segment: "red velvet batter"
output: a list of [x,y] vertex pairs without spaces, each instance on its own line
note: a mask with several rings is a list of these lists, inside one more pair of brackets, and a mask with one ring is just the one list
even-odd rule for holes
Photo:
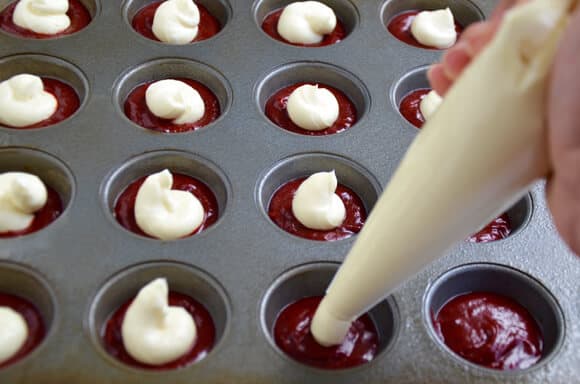
[[[413,36],[411,32],[411,25],[415,17],[421,11],[415,10],[411,11],[408,11],[398,14],[389,21],[387,28],[391,34],[401,41],[416,47],[428,49],[438,49],[436,48],[426,46],[418,42]],[[455,21],[455,29],[459,39],[459,35],[463,32],[463,27]]]
[[57,99],[58,103],[56,111],[48,118],[38,123],[29,126],[21,127],[14,127],[8,126],[9,128],[20,129],[28,129],[45,127],[56,124],[66,119],[75,113],[78,109],[80,105],[80,100],[75,90],[69,85],[61,81],[52,78],[42,77],[45,92],[51,93]]
[[464,358],[476,364],[491,368],[502,370],[524,369],[533,365],[541,358],[543,343],[542,336],[537,324],[534,319],[525,308],[512,299],[495,293],[479,292],[457,296],[444,305],[434,319],[434,325],[441,338],[450,349]]
[[107,322],[105,327],[103,336],[104,346],[107,352],[124,363],[138,368],[154,370],[165,370],[181,368],[204,358],[210,352],[214,345],[215,341],[215,327],[210,314],[202,304],[190,297],[186,295],[171,291],[169,294],[169,305],[183,307],[192,315],[197,328],[197,338],[192,347],[185,355],[172,362],[157,366],[150,365],[141,363],[132,358],[126,350],[123,343],[122,336],[122,325],[127,309],[133,300],[130,300],[117,309]]
[[357,113],[355,105],[351,102],[345,94],[337,89],[324,84],[316,84],[321,88],[327,88],[336,98],[339,105],[339,115],[335,123],[329,128],[319,131],[311,131],[303,129],[293,123],[288,114],[287,109],[287,105],[288,99],[293,91],[299,87],[311,83],[299,83],[283,88],[270,97],[267,102],[265,108],[266,115],[272,122],[280,127],[292,132],[312,136],[320,136],[333,134],[342,132],[353,126],[357,120]]
[[[132,25],[135,30],[143,36],[152,40],[159,41],[159,39],[154,35],[152,30],[153,22],[156,10],[164,1],[156,1],[140,9],[134,17],[132,21]],[[220,22],[202,5],[197,2],[195,2],[199,10],[200,16],[200,22],[198,28],[198,33],[192,42],[202,41],[216,35],[221,29]]]
[[370,362],[376,356],[378,345],[378,333],[374,324],[369,316],[365,314],[352,323],[346,338],[341,345],[332,347],[324,347],[317,343],[310,332],[310,324],[316,309],[323,297],[308,297],[297,301],[284,308],[279,314],[274,326],[274,335],[275,341],[279,348],[292,358],[304,364],[326,369],[344,369],[364,364]]
[[277,40],[292,45],[304,47],[320,47],[335,44],[339,42],[345,38],[347,34],[343,24],[340,20],[337,19],[337,23],[335,29],[329,34],[325,35],[320,43],[314,44],[294,44],[284,39],[278,32],[277,28],[279,19],[284,9],[282,8],[271,12],[267,15],[262,23],[262,28],[268,35]]
[[312,240],[325,241],[332,241],[344,239],[352,236],[360,231],[366,219],[367,214],[362,201],[351,189],[339,184],[335,193],[341,197],[346,209],[346,219],[339,227],[328,231],[322,231],[310,229],[301,224],[296,218],[292,211],[292,201],[296,191],[301,184],[306,178],[301,178],[289,182],[281,186],[274,194],[269,205],[268,214],[275,224],[286,231],[294,235]]
[[411,92],[404,97],[401,102],[399,108],[400,112],[405,118],[408,121],[416,127],[421,128],[425,122],[425,119],[420,110],[420,104],[422,100],[432,89],[419,89]]
[[8,238],[21,236],[35,232],[40,230],[47,226],[58,218],[61,214],[63,210],[63,207],[61,199],[57,192],[46,184],[47,194],[47,201],[44,207],[35,213],[33,221],[29,227],[20,231],[0,232],[0,238]]
[[512,227],[509,218],[507,214],[504,214],[499,217],[487,225],[487,226],[477,233],[471,236],[468,240],[470,242],[480,243],[491,242],[504,239],[508,237],[512,231]]
[[13,19],[13,13],[18,1],[15,1],[9,5],[0,12],[0,29],[17,36],[28,38],[41,39],[49,39],[72,34],[77,32],[86,27],[91,21],[91,16],[89,12],[79,0],[69,0],[69,8],[67,14],[71,21],[70,27],[61,32],[53,35],[47,34],[40,34],[27,29],[22,28],[14,24]]
[[135,123],[145,128],[166,133],[180,133],[199,129],[209,124],[217,119],[220,115],[220,105],[217,98],[210,89],[201,83],[191,79],[181,78],[173,79],[181,81],[198,91],[204,102],[205,108],[205,112],[201,119],[193,123],[181,124],[174,124],[171,120],[159,118],[152,113],[147,106],[146,101],[146,92],[148,88],[154,81],[149,82],[139,85],[130,93],[125,102],[124,109],[126,116]]
[[[218,203],[211,189],[202,182],[189,176],[177,173],[173,173],[173,190],[189,191],[200,201],[204,209],[205,215],[201,225],[187,237],[202,231],[215,223],[218,218]],[[122,226],[131,231],[142,236],[151,237],[144,233],[139,227],[136,222],[135,215],[135,201],[139,189],[147,177],[147,175],[130,184],[116,200],[114,213],[117,220]]]
[[38,346],[44,338],[46,333],[44,322],[40,313],[34,305],[25,299],[10,294],[0,293],[0,307],[8,307],[21,314],[24,318],[28,328],[28,337],[21,349],[11,358],[0,364],[0,369],[12,364],[22,359]]

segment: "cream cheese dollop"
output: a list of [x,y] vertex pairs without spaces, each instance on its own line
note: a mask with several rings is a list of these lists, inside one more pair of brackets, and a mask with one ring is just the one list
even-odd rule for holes
[[28,338],[28,326],[23,316],[18,312],[8,307],[0,306],[0,364],[4,363],[16,355]]
[[0,123],[6,125],[13,127],[24,127],[38,123],[50,117],[57,110],[58,102],[54,95],[44,90],[44,86],[41,78],[37,76],[29,74],[18,74],[4,81],[0,82]]
[[46,204],[47,198],[47,189],[41,179],[34,175],[21,172],[9,172],[0,174],[0,232],[19,231],[26,229],[30,226],[34,218],[34,213],[42,208]]
[[171,120],[175,124],[182,124],[193,123],[202,118],[205,113],[205,104],[199,92],[189,85],[182,81],[169,79],[154,82],[147,88],[146,95],[146,105],[151,112],[158,117]]
[[421,113],[426,121],[428,121],[436,111],[439,107],[443,101],[442,97],[434,90],[431,90],[421,101],[419,107]]
[[157,278],[143,287],[128,308],[121,327],[123,344],[128,353],[136,360],[142,363],[152,365],[160,365],[168,363],[177,359],[189,351],[197,339],[197,328],[192,316],[183,307],[169,306],[168,302],[169,290],[167,280],[163,278]]
[[457,33],[455,28],[454,18],[450,8],[431,11],[423,11],[416,15],[411,26],[411,32],[414,38],[420,43],[426,46],[441,49],[445,49],[451,47],[457,41]]
[[330,230],[336,228],[342,224],[346,217],[346,211],[344,203],[339,196],[335,193],[338,183],[335,173],[335,171],[315,173],[302,182],[295,194],[292,203],[292,210],[294,215],[301,224],[311,229],[318,230]]
[[287,111],[292,122],[301,128],[306,130],[313,131],[323,130],[332,126],[338,118],[339,114],[339,104],[336,98],[332,92],[325,88],[321,88],[316,85],[310,85],[306,84],[299,87],[292,92],[288,99],[287,106]]
[[69,7],[69,0],[20,0],[14,9],[13,18],[13,22],[18,26],[41,34],[54,35],[67,29],[71,25],[71,20],[67,14]]
[[200,21],[200,14],[199,9],[195,3],[191,0],[166,0],[158,7],[155,13],[152,26],[152,30],[154,34],[160,41],[171,44],[187,44],[194,40],[198,33],[198,29]]
[[168,169],[148,176],[140,187],[135,200],[135,219],[140,229],[150,236],[163,240],[174,240],[188,235],[195,231],[202,224],[205,214],[202,204],[193,194],[187,191],[172,190],[173,176]]
[[277,27],[278,33],[286,40],[291,43],[298,44],[316,44],[321,42],[326,34],[331,33],[335,28],[337,23],[337,19],[333,10],[323,3],[316,1],[305,1],[291,3],[285,7],[280,16]]

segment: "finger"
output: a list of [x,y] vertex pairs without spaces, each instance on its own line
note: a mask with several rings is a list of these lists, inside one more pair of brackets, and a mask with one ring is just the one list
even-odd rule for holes
[[519,2],[521,2],[521,0],[520,1],[514,0],[502,0],[496,7],[493,12],[491,16],[491,19],[497,19],[502,17],[505,12],[514,6]]
[[[578,80],[578,57],[580,50],[580,7],[571,18],[569,26],[562,39],[553,66],[548,98],[548,121],[550,129],[550,142],[553,158],[557,162],[564,156],[571,152],[580,151],[580,126],[577,112],[580,105],[580,80]],[[565,163],[567,159],[561,159]]]
[[452,83],[449,79],[445,74],[442,64],[435,64],[428,70],[427,76],[432,88],[440,95],[443,96],[446,94]]
[[560,177],[554,177],[548,181],[546,192],[548,204],[553,217],[554,222],[560,235],[574,253],[580,256],[580,202],[578,195],[574,195],[572,191],[579,188],[570,188]]
[[429,77],[432,86],[439,94],[443,96],[454,81],[471,62],[474,57],[482,50],[493,37],[497,27],[487,22],[480,22],[472,25],[464,31],[461,38],[457,44],[443,54],[441,68],[434,70],[432,77]]
[[577,111],[580,105],[580,81],[577,76],[578,51],[580,53],[580,9],[572,17],[562,40],[553,65],[548,97],[548,131],[550,159],[553,167],[553,175],[548,185],[547,194],[548,201],[557,229],[573,251],[580,255],[580,173],[577,168],[580,163],[580,125],[577,118]]
[[432,88],[443,96],[454,82],[471,62],[489,43],[493,38],[499,27],[501,22],[501,16],[512,7],[530,0],[504,0],[498,5],[491,20],[472,24],[463,32],[457,44],[444,53],[442,60],[442,67],[434,66],[428,75]]
[[452,81],[458,78],[467,66],[469,65],[473,58],[470,52],[470,48],[467,42],[461,41],[453,47],[453,49],[448,51],[444,56],[442,62],[443,67],[445,75]]
[[499,22],[491,22],[482,22],[476,23],[467,28],[462,35],[460,41],[466,42],[470,49],[469,53],[474,57],[478,55],[487,45],[493,38],[499,27]]

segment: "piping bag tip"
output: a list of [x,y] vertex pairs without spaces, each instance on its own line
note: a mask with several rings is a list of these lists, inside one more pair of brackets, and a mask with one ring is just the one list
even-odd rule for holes
[[328,306],[323,299],[318,308],[316,314],[311,323],[311,332],[316,342],[323,346],[328,347],[335,345],[341,344],[351,325],[351,320],[346,321],[339,319],[330,312]]

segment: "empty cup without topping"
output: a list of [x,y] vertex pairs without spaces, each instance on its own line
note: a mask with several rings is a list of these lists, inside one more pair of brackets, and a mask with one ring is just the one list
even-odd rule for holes
[[435,317],[442,307],[452,299],[458,296],[469,293],[494,293],[513,300],[526,309],[536,322],[543,337],[543,347],[541,359],[534,365],[526,369],[512,372],[524,372],[540,368],[547,364],[557,355],[564,341],[565,327],[563,313],[556,299],[545,286],[528,274],[510,267],[491,263],[476,263],[456,267],[446,272],[431,283],[426,292],[423,301],[423,321],[432,340],[455,360],[461,364],[495,375],[499,373],[509,374],[510,371],[501,371],[480,366],[462,358],[445,345],[439,336],[433,323]]

